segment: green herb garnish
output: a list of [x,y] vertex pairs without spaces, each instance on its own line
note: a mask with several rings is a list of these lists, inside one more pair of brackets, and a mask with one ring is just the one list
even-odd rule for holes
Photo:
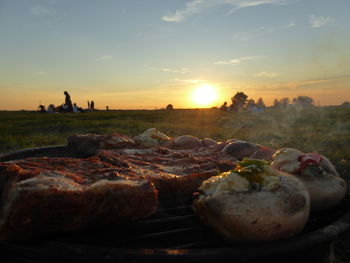
[[263,160],[244,158],[243,157],[243,161],[237,162],[237,166],[236,167],[233,171],[234,172],[241,176],[245,177],[251,184],[253,188],[257,188],[256,184],[260,185],[262,184],[264,180],[264,176],[266,176],[270,174],[265,171],[265,166],[269,165],[271,163],[270,162]]

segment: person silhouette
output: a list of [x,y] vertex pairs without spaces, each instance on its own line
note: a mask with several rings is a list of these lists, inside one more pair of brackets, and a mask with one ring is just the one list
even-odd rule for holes
[[40,112],[46,112],[46,109],[44,105],[39,105],[38,107],[40,110]]
[[91,110],[94,110],[94,101],[92,100],[90,104]]
[[64,91],[65,99],[65,103],[67,107],[67,111],[69,112],[73,112],[73,107],[71,99],[69,93],[66,91]]
[[220,111],[227,111],[228,109],[226,100],[223,105],[220,107]]

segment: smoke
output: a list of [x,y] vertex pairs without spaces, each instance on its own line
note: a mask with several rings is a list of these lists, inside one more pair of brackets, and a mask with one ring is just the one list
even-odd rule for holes
[[336,166],[340,174],[344,174],[350,170],[350,152],[348,148],[350,144],[350,128],[349,109],[340,107],[312,107],[304,108],[300,105],[290,105],[280,109],[268,108],[263,112],[249,112],[233,113],[228,116],[223,117],[220,121],[221,125],[225,128],[227,139],[235,138],[236,139],[248,141],[270,147],[275,150],[285,147],[298,149],[304,152],[317,152],[329,158]]

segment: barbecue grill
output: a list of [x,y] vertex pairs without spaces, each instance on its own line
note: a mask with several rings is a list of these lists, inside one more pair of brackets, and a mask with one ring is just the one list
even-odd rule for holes
[[[116,225],[106,229],[96,228],[76,233],[63,233],[56,235],[48,236],[44,239],[21,242],[0,242],[0,248],[1,258],[16,262],[70,262],[158,262],[162,261],[175,262],[250,262],[265,260],[272,262],[322,262],[331,255],[330,244],[350,227],[350,197],[347,196],[341,203],[332,209],[315,215],[311,215],[302,233],[292,238],[277,241],[255,244],[230,243],[223,239],[212,230],[201,223],[194,214],[190,203],[177,205],[169,201],[161,204],[156,214],[149,218],[135,222]],[[73,153],[65,146],[51,146],[49,147],[32,148],[0,156],[0,161],[6,161],[31,157],[45,156],[54,157],[80,157]]]

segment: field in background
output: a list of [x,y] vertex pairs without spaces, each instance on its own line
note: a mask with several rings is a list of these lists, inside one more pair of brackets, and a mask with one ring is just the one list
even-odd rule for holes
[[291,147],[306,151],[316,151],[330,158],[341,174],[346,175],[350,170],[350,109],[337,107],[317,107],[310,109],[298,110],[294,108],[282,110],[269,109],[264,112],[253,113],[249,112],[235,113],[221,112],[215,109],[181,110],[166,111],[162,110],[146,111],[99,111],[76,114],[51,114],[35,112],[0,112],[0,153],[4,153],[25,148],[52,145],[65,144],[67,136],[77,133],[93,133],[100,134],[121,133],[134,136],[152,127],[156,128],[172,137],[186,134],[190,134],[200,138],[207,137],[220,141],[232,138],[254,142],[277,149],[283,147]]

